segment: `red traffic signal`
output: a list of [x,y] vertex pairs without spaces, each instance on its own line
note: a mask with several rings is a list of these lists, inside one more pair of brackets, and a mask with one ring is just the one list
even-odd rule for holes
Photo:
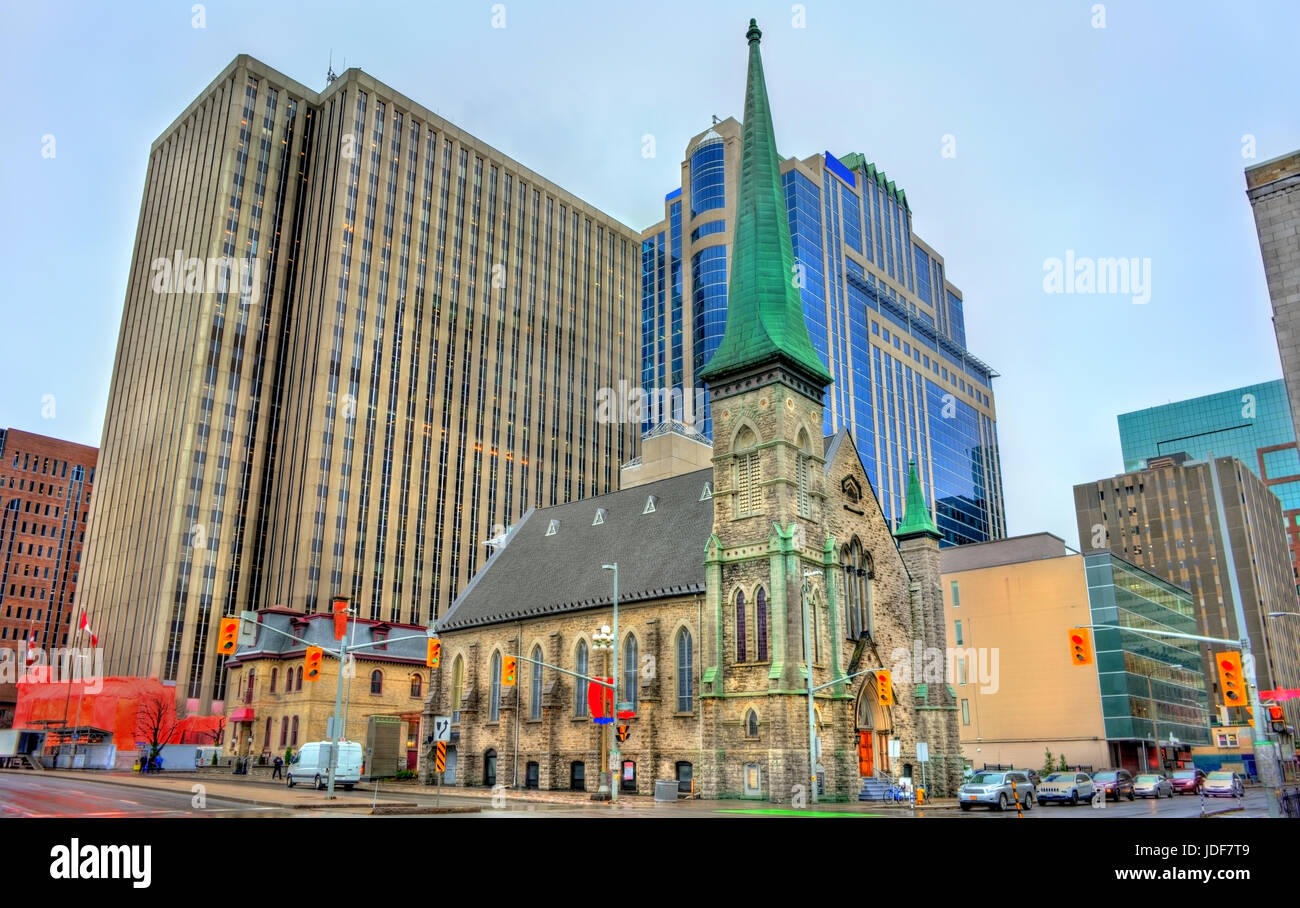
[[223,618],[220,623],[219,634],[219,640],[217,650],[220,655],[233,655],[237,647],[237,638],[239,627],[239,618]]
[[874,672],[877,683],[877,688],[878,704],[884,706],[890,706],[894,705],[894,701],[892,689],[892,676],[890,670],[878,670]]
[[1281,732],[1285,731],[1285,716],[1282,707],[1275,705],[1269,705],[1267,708],[1272,730],[1275,732]]
[[305,652],[304,673],[305,680],[314,682],[320,679],[321,671],[321,663],[323,656],[323,648],[315,646],[309,646]]
[[1086,628],[1074,628],[1069,631],[1069,641],[1072,665],[1084,665],[1093,664],[1094,660],[1093,643],[1091,630]]
[[1224,705],[1231,707],[1241,707],[1246,705],[1246,695],[1242,670],[1241,653],[1236,651],[1217,653],[1215,658],[1219,676],[1221,694]]

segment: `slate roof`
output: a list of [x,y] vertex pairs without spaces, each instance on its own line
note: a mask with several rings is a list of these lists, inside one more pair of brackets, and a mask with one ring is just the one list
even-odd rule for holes
[[[424,627],[362,619],[349,622],[349,645],[375,642],[386,628],[390,643],[385,647],[373,646],[357,651],[358,659],[425,663],[427,652],[427,633]],[[284,609],[268,609],[259,612],[259,623],[304,639],[327,650],[335,650],[333,615],[328,613],[305,614]],[[306,645],[260,627],[254,646],[239,646],[228,664],[260,658],[299,656],[305,652]],[[416,638],[399,641],[398,638]],[[352,623],[356,626],[353,634]]]
[[[603,564],[618,562],[621,604],[705,591],[704,548],[712,532],[714,513],[712,498],[700,499],[706,483],[712,489],[713,471],[707,468],[612,493],[527,512],[510,533],[506,545],[488,560],[437,624],[439,632],[542,615],[606,606],[612,602],[612,572],[601,569]],[[643,513],[650,496],[655,498],[653,513]],[[604,511],[602,524],[593,525],[599,508]],[[546,535],[553,521],[558,521],[554,535]]]

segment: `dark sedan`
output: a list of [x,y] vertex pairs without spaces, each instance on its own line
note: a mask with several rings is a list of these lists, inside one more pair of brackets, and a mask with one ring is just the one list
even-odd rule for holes
[[1119,769],[1105,769],[1093,774],[1093,779],[1095,790],[1102,792],[1105,798],[1117,801],[1126,796],[1132,802],[1135,798],[1135,793],[1132,775],[1127,770]]
[[1206,777],[1206,773],[1202,769],[1192,769],[1176,770],[1170,778],[1175,792],[1179,794],[1198,794],[1203,788]]

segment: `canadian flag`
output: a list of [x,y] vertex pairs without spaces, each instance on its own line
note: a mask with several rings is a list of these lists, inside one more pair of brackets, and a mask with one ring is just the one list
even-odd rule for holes
[[84,609],[80,617],[79,630],[84,630],[90,637],[92,642],[92,646],[98,646],[98,638],[88,624],[88,617],[86,612]]
[[28,638],[26,661],[26,666],[29,668],[36,662],[38,655],[37,643],[34,635]]

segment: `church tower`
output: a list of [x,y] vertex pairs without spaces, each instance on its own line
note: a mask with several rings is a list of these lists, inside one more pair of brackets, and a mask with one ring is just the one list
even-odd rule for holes
[[[823,397],[832,379],[815,350],[805,323],[760,52],[761,31],[751,19],[739,182],[725,336],[700,377],[709,386],[714,434],[714,528],[705,552],[707,596],[703,615],[700,666],[705,796],[763,796],[774,802],[798,802],[811,785],[810,725],[831,720],[808,702],[807,679],[811,660],[816,684],[833,677],[840,662],[834,623],[835,547],[827,532]],[[838,708],[831,692],[823,705]]]

